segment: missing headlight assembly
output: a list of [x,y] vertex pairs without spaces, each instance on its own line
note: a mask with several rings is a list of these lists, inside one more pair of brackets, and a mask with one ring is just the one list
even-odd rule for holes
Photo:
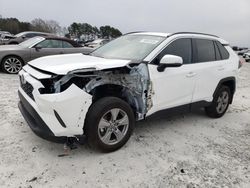
[[135,65],[112,69],[102,70],[97,70],[93,68],[88,69],[76,70],[70,72],[64,76],[58,76],[48,79],[40,80],[44,86],[44,88],[40,88],[39,90],[41,94],[47,94],[64,92],[66,90],[73,84],[75,85],[84,91],[92,95],[92,100],[93,102],[97,100],[102,97],[109,96],[115,96],[120,98],[124,100],[130,104],[134,111],[138,120],[143,119],[145,115],[152,105],[152,101],[150,100],[150,96],[152,93],[150,88],[152,88],[150,83],[148,69],[146,64],[142,63]]

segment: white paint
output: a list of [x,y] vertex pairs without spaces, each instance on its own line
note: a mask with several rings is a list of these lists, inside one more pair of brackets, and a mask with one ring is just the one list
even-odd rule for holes
[[25,65],[23,68],[23,70],[27,72],[34,77],[38,79],[44,79],[51,78],[51,75],[42,73],[43,72],[40,72],[28,65]]
[[80,54],[75,54],[57,55],[42,57],[29,62],[28,64],[33,66],[39,69],[54,73],[54,74],[63,75],[67,74],[68,72],[73,70],[80,69],[94,68],[98,70],[113,68],[119,67],[123,67],[129,64],[131,60],[126,60],[108,59],[91,56]]
[[[84,119],[85,121],[86,114],[92,102],[92,96],[79,88],[73,84],[65,91],[60,93],[52,94],[40,94],[38,90],[39,88],[43,87],[41,83],[28,74],[21,70],[20,75],[24,76],[25,81],[29,82],[34,88],[33,95],[35,99],[35,102],[24,92],[22,88],[19,87],[19,91],[36,111],[53,133],[57,136],[64,136],[71,137],[75,135],[82,135],[83,133]],[[62,126],[57,119],[54,114],[55,109],[59,115],[66,125],[66,128],[62,127]]]
[[150,77],[152,84],[153,91],[154,93],[152,97],[153,104],[152,108],[148,111],[147,115],[150,115],[155,112],[165,109],[177,106],[191,103],[193,93],[195,86],[195,77],[187,77],[192,70],[195,64],[191,65],[185,65],[178,67],[167,68],[162,72],[158,72],[156,65],[149,64],[148,68],[149,68]]
[[[146,115],[162,110],[204,100],[208,102],[212,101],[214,92],[219,81],[226,77],[237,77],[239,57],[234,53],[230,47],[226,47],[230,54],[229,60],[202,63],[186,64],[179,67],[166,68],[164,72],[158,72],[156,65],[148,64],[148,70],[153,92],[151,97],[153,105]],[[60,93],[46,94],[40,94],[38,89],[44,86],[36,78],[47,78],[48,74],[39,73],[34,69],[29,66],[25,66],[24,71],[20,71],[20,75],[31,84],[34,88],[33,94],[35,99],[35,103],[26,95],[20,87],[19,90],[34,108],[56,136],[71,136],[83,134],[84,121],[88,110],[92,102],[92,96],[73,84],[66,90]],[[71,71],[81,69],[94,68],[98,70],[113,68],[123,67],[129,64],[130,60],[124,60],[108,59],[78,54],[71,54],[69,55],[59,55],[40,58],[29,62],[29,64],[40,69],[57,74],[64,75]],[[173,41],[180,38],[196,38],[215,39],[225,44],[226,42],[216,37],[196,34],[178,34],[168,38],[150,53],[144,60],[151,61],[155,56],[161,52],[163,48]],[[53,110],[56,110],[68,128],[63,128],[55,117]],[[137,35],[145,33],[135,33]],[[159,36],[164,35],[158,33]],[[147,33],[151,35],[153,33]]]

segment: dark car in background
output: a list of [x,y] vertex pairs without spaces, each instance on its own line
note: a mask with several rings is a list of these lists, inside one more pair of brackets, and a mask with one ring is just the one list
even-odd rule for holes
[[28,39],[38,36],[49,36],[54,35],[50,33],[38,32],[32,31],[28,31],[26,32],[22,32],[13,36],[9,36],[8,40],[4,40],[2,43],[3,45],[12,44],[18,44]]
[[88,54],[94,50],[90,48],[83,47],[76,42],[72,40],[63,37],[47,36],[42,37],[35,37],[25,41],[17,45],[4,45],[0,46],[0,63],[2,71],[10,74],[14,74],[18,73],[27,62],[40,57],[51,55],[64,54],[75,53],[79,53]]

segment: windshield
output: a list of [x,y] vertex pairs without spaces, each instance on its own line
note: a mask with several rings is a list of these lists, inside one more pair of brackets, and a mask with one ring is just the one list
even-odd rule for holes
[[24,32],[20,32],[22,33],[19,33],[13,36],[17,37],[20,37],[26,33]]
[[36,44],[44,40],[46,38],[40,37],[36,37],[29,39],[19,44],[20,45],[27,48],[31,47]]
[[142,35],[125,35],[112,41],[92,52],[91,55],[99,57],[115,59],[119,59],[136,60],[142,60],[156,47],[166,38],[158,36]]

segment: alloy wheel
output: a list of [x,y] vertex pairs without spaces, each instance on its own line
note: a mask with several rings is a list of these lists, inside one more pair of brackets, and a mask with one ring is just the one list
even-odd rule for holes
[[18,58],[14,57],[10,57],[8,58],[4,61],[4,65],[3,66],[6,71],[7,72],[11,74],[15,74],[19,72],[22,68],[22,63]]
[[117,144],[118,143],[125,137],[128,130],[129,124],[129,119],[127,113],[123,111],[124,110],[118,108],[114,108],[105,113],[100,120],[98,126],[98,135],[101,140],[104,144],[111,145]]
[[227,91],[223,91],[220,96],[219,96],[217,100],[217,104],[216,109],[219,114],[224,113],[224,112],[226,109],[228,105],[229,101],[229,95]]

